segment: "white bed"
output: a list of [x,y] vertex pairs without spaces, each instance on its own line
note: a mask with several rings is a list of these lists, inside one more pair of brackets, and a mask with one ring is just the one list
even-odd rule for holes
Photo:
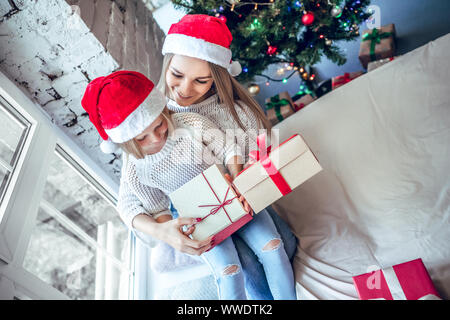
[[[447,300],[450,296],[450,55],[450,33],[375,70],[364,75],[322,97],[277,125],[282,141],[295,133],[301,133],[323,166],[323,171],[274,204],[274,208],[290,225],[299,240],[294,266],[299,299],[358,299],[357,293],[352,281],[352,276],[418,258],[422,259],[440,295]],[[168,273],[161,269],[161,263],[168,264],[172,261],[160,261],[167,249],[155,250],[152,261],[152,287],[161,286],[163,293],[152,297],[167,299],[215,299],[212,277],[202,263],[173,264]],[[182,288],[191,288],[196,281],[209,290],[199,290],[194,294]],[[145,262],[136,276],[145,274],[150,270]]]
[[442,37],[350,82],[319,99],[277,125],[282,141],[297,132],[301,133],[323,166],[323,171],[277,202],[274,207],[289,224],[300,241],[294,264],[299,299],[358,299],[352,280],[352,276],[418,258],[422,259],[440,295],[447,300],[450,295],[450,33]]

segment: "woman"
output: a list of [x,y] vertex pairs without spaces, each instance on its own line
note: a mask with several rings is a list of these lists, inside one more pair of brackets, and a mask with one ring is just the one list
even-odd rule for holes
[[[158,87],[168,98],[168,108],[175,112],[196,112],[208,118],[230,136],[234,137],[244,156],[243,163],[249,161],[248,156],[250,150],[257,150],[256,137],[261,129],[271,130],[271,126],[258,104],[240,84],[232,76],[239,75],[239,67],[236,62],[231,63],[231,53],[229,49],[232,39],[231,33],[223,21],[214,17],[203,15],[186,15],[179,22],[172,25],[165,39],[163,49],[164,59],[162,72]],[[246,288],[250,299],[269,300],[273,299],[262,266],[257,262],[257,258],[250,248],[237,236],[232,236],[241,261],[246,282]],[[287,225],[275,212],[272,207],[266,209],[276,225],[289,258],[292,259],[295,253],[297,240]]]

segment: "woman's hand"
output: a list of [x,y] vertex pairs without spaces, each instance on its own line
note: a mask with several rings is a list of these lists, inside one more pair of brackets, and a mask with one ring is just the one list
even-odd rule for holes
[[251,158],[249,158],[249,160],[244,164],[243,169],[245,169],[254,163],[257,162],[257,161]]
[[[161,241],[163,240],[175,249],[181,252],[193,255],[200,255],[214,246],[213,236],[201,241],[191,239],[189,236],[195,229],[195,224],[200,221],[196,218],[187,218],[183,217],[161,223],[158,227]],[[183,226],[188,226],[187,230],[183,232]]]
[[236,189],[232,183],[233,181],[232,177],[228,174],[227,173],[223,176],[230,182],[232,188],[238,197],[238,199],[242,204],[244,206],[244,210],[252,216],[254,214],[252,209],[243,195],[241,195],[239,191]]

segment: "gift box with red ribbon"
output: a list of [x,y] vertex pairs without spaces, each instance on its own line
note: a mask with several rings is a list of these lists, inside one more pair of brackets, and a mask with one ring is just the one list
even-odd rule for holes
[[300,110],[315,100],[315,99],[312,95],[308,94],[305,94],[298,97],[296,96],[292,97],[294,107],[295,111],[296,112]]
[[391,267],[381,269],[353,277],[353,281],[361,300],[372,300],[376,299],[395,300],[433,300],[440,299],[431,279],[423,263],[421,258],[395,265]]
[[265,135],[258,136],[257,144],[259,149],[251,152],[250,157],[256,162],[240,172],[234,180],[233,183],[236,188],[245,198],[256,214],[282,197],[288,194],[295,188],[322,170],[318,161],[300,134],[295,134],[275,148],[271,146],[266,148]]
[[334,90],[343,85],[346,84],[351,81],[365,73],[362,71],[357,71],[359,72],[354,72],[346,73],[343,75],[335,77],[332,78],[332,90]]
[[251,214],[247,213],[241,203],[238,199],[236,194],[228,181],[224,176],[225,170],[223,166],[213,165],[200,174],[170,194],[169,196],[180,217],[189,217],[202,218],[201,222],[197,223],[194,231],[191,235],[194,240],[203,240],[214,234],[215,245],[220,243],[252,219]]

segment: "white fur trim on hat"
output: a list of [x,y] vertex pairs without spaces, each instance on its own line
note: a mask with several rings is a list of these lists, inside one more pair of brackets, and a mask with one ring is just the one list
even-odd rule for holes
[[161,113],[166,105],[166,98],[155,86],[147,97],[120,125],[112,129],[105,129],[105,131],[111,140],[116,143],[122,143],[130,140],[144,131]]
[[232,55],[231,50],[223,46],[208,42],[202,39],[197,38],[181,34],[172,33],[167,35],[164,42],[162,50],[162,54],[170,53],[182,55],[197,58],[211,62],[223,67],[228,70]]

